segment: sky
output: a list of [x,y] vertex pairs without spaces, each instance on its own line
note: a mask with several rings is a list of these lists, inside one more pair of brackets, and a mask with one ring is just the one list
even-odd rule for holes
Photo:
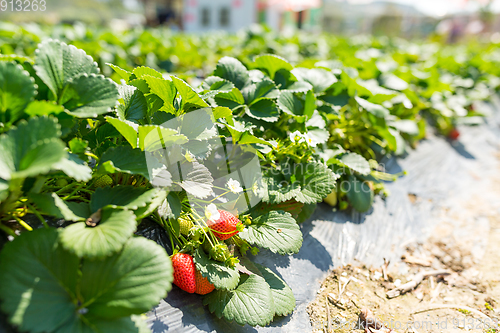
[[[475,1],[470,1],[466,3],[464,0],[386,0],[392,2],[401,3],[413,6],[425,14],[433,16],[438,17],[466,10],[469,11],[474,11],[478,9],[478,3]],[[349,2],[355,4],[359,4],[373,2],[373,0],[346,0]],[[500,12],[500,0],[495,0],[492,7],[495,12]]]

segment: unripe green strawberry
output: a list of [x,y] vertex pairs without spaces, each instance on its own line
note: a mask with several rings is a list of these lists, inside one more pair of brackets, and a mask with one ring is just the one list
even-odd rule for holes
[[339,205],[339,209],[342,210],[344,210],[348,208],[349,204],[347,201],[340,201]]
[[103,175],[103,176],[99,178],[94,182],[94,186],[97,187],[104,187],[113,185],[113,179],[108,175]]
[[61,178],[56,181],[56,186],[60,187],[61,188],[66,187],[64,186],[68,185],[68,181],[66,179],[62,178]]
[[181,234],[186,236],[188,235],[190,230],[193,226],[193,222],[187,217],[182,217],[182,216],[178,218],[178,222],[180,226],[180,232]]
[[212,221],[208,221],[207,225],[213,232],[216,237],[221,240],[225,240],[235,235],[239,232],[238,227],[242,222],[232,214],[226,211],[222,210],[218,210],[220,216],[218,220]]
[[226,244],[222,243],[216,245],[210,249],[210,257],[211,257],[215,260],[221,262],[223,262],[231,256],[230,252]]
[[337,205],[337,193],[335,188],[328,196],[323,199],[323,201],[327,203],[329,205],[333,207]]
[[204,232],[204,228],[200,226],[196,225],[193,225],[190,229],[188,235],[191,240],[196,241],[200,241],[200,239],[205,239],[201,237],[203,237],[205,233]]
[[203,277],[201,273],[197,270],[196,269],[195,276],[196,288],[195,292],[198,294],[203,295],[207,294],[211,292],[215,289],[215,286],[209,282],[207,278]]
[[172,264],[174,271],[174,279],[173,283],[183,290],[189,293],[194,293],[196,290],[196,270],[194,262],[192,256],[188,254],[182,253],[177,253],[171,257]]

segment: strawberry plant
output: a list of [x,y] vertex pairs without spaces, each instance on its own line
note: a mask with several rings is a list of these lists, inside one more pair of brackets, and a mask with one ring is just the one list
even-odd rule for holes
[[[267,325],[275,315],[290,314],[295,305],[293,293],[279,277],[266,271],[245,268],[254,264],[245,257],[247,250],[256,255],[259,247],[284,254],[297,253],[303,238],[297,224],[290,214],[280,210],[271,210],[263,215],[252,212],[260,197],[260,161],[250,143],[272,144],[227,124],[233,120],[230,109],[222,107],[211,108],[191,86],[176,77],[165,77],[151,68],[140,67],[128,72],[112,66],[126,81],[119,85],[101,76],[97,66],[83,51],[51,39],[40,44],[33,62],[6,62],[5,71],[14,73],[31,84],[36,94],[3,99],[3,133],[0,140],[2,159],[1,228],[13,238],[2,250],[2,271],[0,279],[4,288],[0,289],[2,308],[13,325],[28,331],[75,331],[82,327],[89,331],[143,330],[143,325],[134,316],[150,309],[166,294],[172,281],[184,290],[218,298],[218,303],[228,302],[229,313],[211,309],[218,315],[242,324]],[[168,234],[174,254],[171,261],[163,249],[152,241],[133,235],[144,218],[156,221]],[[102,279],[87,292],[92,275],[105,269],[113,271],[110,282]],[[54,294],[60,294],[45,311],[34,313],[44,294]],[[255,292],[246,295],[241,304],[233,305],[227,296],[249,288]],[[23,306],[20,297],[32,287],[32,281],[42,281],[34,292],[34,299]],[[35,248],[24,255],[26,262],[11,259],[28,243]],[[216,156],[229,147],[238,158],[228,161]],[[40,316],[50,316],[45,327],[33,326]],[[22,269],[21,263],[41,266],[28,273]],[[225,142],[232,139],[240,146],[220,145],[221,139]],[[240,170],[253,162],[254,172]],[[4,87],[1,93],[8,97],[14,94]],[[247,308],[254,308],[256,315],[247,316]],[[233,169],[236,173],[223,172],[224,166]],[[57,307],[64,307],[66,312],[58,314]],[[221,135],[217,129],[219,125],[224,127]],[[132,287],[129,279],[138,279]]]

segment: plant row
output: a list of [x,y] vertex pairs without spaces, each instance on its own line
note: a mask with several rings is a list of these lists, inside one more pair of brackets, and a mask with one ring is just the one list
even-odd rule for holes
[[[253,261],[261,249],[286,256],[299,252],[303,239],[299,224],[311,216],[317,204],[324,200],[338,209],[370,210],[375,194],[387,195],[382,184],[397,177],[386,173],[380,163],[387,156],[402,155],[424,137],[429,123],[456,140],[459,123],[474,124],[481,122],[481,103],[488,100],[498,83],[470,58],[466,69],[437,62],[430,45],[420,47],[414,56],[389,45],[376,48],[361,41],[340,47],[335,60],[316,60],[306,56],[298,67],[276,54],[263,54],[242,60],[223,56],[212,71],[194,87],[178,76],[159,72],[158,68],[105,65],[113,71],[110,80],[101,74],[98,64],[82,50],[53,39],[46,39],[31,53],[3,55],[0,66],[0,226],[4,240],[0,255],[0,303],[11,324],[26,332],[140,332],[148,330],[138,316],[155,306],[169,292],[172,282],[187,292],[201,294],[210,312],[239,324],[266,326],[277,316],[289,315],[295,307],[293,292],[277,273]],[[457,60],[460,49],[456,48],[452,58]],[[253,52],[249,41],[246,55]]]

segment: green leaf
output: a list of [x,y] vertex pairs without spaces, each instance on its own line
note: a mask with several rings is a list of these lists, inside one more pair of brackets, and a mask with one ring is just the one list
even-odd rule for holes
[[135,87],[145,95],[148,94],[150,94],[150,89],[147,83],[144,79],[134,79],[129,81],[129,85],[133,86]]
[[196,109],[210,106],[200,97],[197,92],[183,80],[173,76],[171,78],[177,90],[181,96],[182,100],[182,110],[189,110],[194,108]]
[[213,179],[211,174],[208,168],[204,165],[195,161],[189,165],[183,165],[182,173],[183,179],[180,185],[187,193],[197,198],[204,199],[208,197],[212,193],[213,185]]
[[243,124],[242,122],[236,121],[233,119],[231,117],[229,123],[232,123],[234,125],[226,124],[226,126],[230,133],[235,143],[241,143],[239,144],[250,143],[257,143],[264,144],[270,146],[276,147],[276,143],[270,142],[260,138],[258,138],[251,134],[252,127],[250,123]]
[[131,174],[139,174],[150,180],[150,177],[148,169],[148,165],[145,152],[144,152],[139,149],[134,149],[129,146],[110,147],[102,156],[100,162],[98,171],[101,173],[108,173],[123,172]]
[[271,289],[273,300],[274,305],[275,315],[281,316],[285,316],[291,314],[295,308],[296,302],[294,295],[290,287],[275,273],[269,268],[259,264],[255,262],[254,266],[255,265]]
[[68,146],[71,152],[76,155],[81,156],[87,151],[88,145],[88,141],[82,139],[77,137],[75,137],[68,142]]
[[216,76],[208,76],[203,83],[202,87],[206,89],[211,91],[209,92],[202,97],[204,97],[212,92],[225,91],[230,91],[235,87],[233,83],[229,81]]
[[259,216],[252,220],[252,224],[243,231],[239,233],[239,236],[250,243],[260,247],[268,249],[274,253],[278,253],[283,255],[288,254],[298,253],[302,244],[302,234],[298,225],[289,213],[281,211],[273,211]]
[[141,238],[130,239],[119,253],[100,261],[79,260],[76,256],[66,251],[58,242],[59,230],[42,228],[23,234],[7,245],[0,254],[0,296],[2,308],[9,316],[9,320],[21,330],[39,333],[45,332],[126,333],[142,333],[148,331],[140,317],[129,315],[143,313],[156,305],[171,287],[172,277],[172,268],[171,263],[164,249],[152,241]]
[[64,248],[81,258],[83,257],[92,259],[101,258],[108,256],[119,251],[136,230],[136,217],[132,211],[124,210],[118,210],[111,208],[104,208],[101,212],[101,218],[96,227],[87,226],[85,222],[78,222],[70,225],[61,231],[61,242]]
[[78,269],[80,263],[77,257],[62,249],[58,242],[58,230],[41,228],[30,232],[23,233],[12,242],[6,244],[0,253],[0,295],[2,310],[9,316],[9,321],[23,331],[38,332],[53,332],[76,316],[76,291],[76,285],[79,280]]
[[376,104],[380,104],[386,101],[390,101],[399,94],[397,91],[391,90],[381,87],[375,79],[368,80],[366,81],[358,79],[357,81],[359,85],[364,87],[370,91],[370,93],[371,97],[369,97],[369,101]]
[[405,81],[393,74],[390,74],[386,73],[381,75],[380,80],[382,85],[390,89],[401,91],[405,90],[409,88],[409,84]]
[[254,103],[246,109],[246,113],[248,116],[268,122],[276,122],[279,118],[279,110],[273,100],[267,99],[260,99],[258,102]]
[[330,135],[330,133],[325,129],[312,129],[307,131],[307,134],[310,139],[317,144],[322,144],[327,142]]
[[159,78],[163,78],[162,74],[155,70],[151,68],[143,66],[141,66],[133,69],[132,73],[137,77],[135,78],[144,78],[145,76],[149,76]]
[[171,263],[165,250],[154,242],[140,237],[128,240],[123,249],[117,256],[109,257],[101,261],[84,261],[82,268],[82,276],[80,292],[83,298],[88,300],[95,299],[88,307],[88,314],[108,318],[116,318],[133,314],[138,314],[148,311],[162,299],[171,288],[171,283],[173,279]]
[[98,74],[99,70],[97,64],[82,50],[70,45],[54,40],[50,39],[41,43],[35,53],[35,63],[34,68],[39,78],[45,83],[52,93],[56,100],[60,97],[61,93],[70,80],[82,74]]
[[[373,204],[374,194],[368,185],[368,184],[360,180],[353,176],[349,176],[347,183],[343,185],[343,189],[347,191],[347,197],[352,206],[359,212],[365,212],[369,210]],[[344,186],[348,186],[347,190]]]
[[[407,134],[413,136],[415,136],[419,134],[419,129],[415,121],[411,120],[399,120],[392,123],[390,124],[393,126],[399,131]],[[465,119],[467,118],[463,118],[461,119]]]
[[25,56],[13,54],[0,54],[0,61],[15,61],[22,64],[23,63],[27,63],[33,65],[34,62],[32,58]]
[[64,143],[58,138],[61,133],[59,125],[55,119],[44,117],[38,118],[34,117],[26,121],[20,121],[17,128],[13,128],[6,133],[0,136],[0,178],[7,180],[14,178],[24,178],[45,173],[51,170],[55,164],[63,159],[66,155]]
[[263,99],[273,99],[279,97],[279,91],[276,87],[275,83],[269,79],[265,79],[257,83],[246,86],[241,92],[244,97],[246,104],[250,106],[254,104]]
[[[81,118],[96,117],[101,114],[109,112],[115,106],[119,96],[117,85],[112,81],[101,75],[83,73],[69,80],[68,81],[68,87],[63,96],[66,101],[64,105],[71,115]],[[72,96],[67,100],[66,96]]]
[[186,137],[190,140],[205,140],[210,139],[218,135],[217,129],[214,123],[214,117],[211,108],[207,108],[202,110],[198,110],[184,114],[176,118],[180,125],[180,133]]
[[146,125],[142,126],[139,126],[138,130],[139,146],[140,149],[148,151],[153,151],[159,149],[163,149],[168,147],[174,144],[182,144],[187,142],[188,140],[185,135],[178,134],[177,130],[156,125]]
[[345,92],[343,92],[339,94],[334,96],[332,95],[325,95],[320,97],[320,99],[324,100],[326,102],[338,107],[343,107],[348,104],[351,97]]
[[56,217],[57,218],[63,218],[68,221],[84,221],[89,215],[89,210],[82,207],[78,207],[78,205],[88,205],[84,203],[73,205],[68,205],[68,203],[64,201],[55,193],[46,193],[42,194],[38,193],[30,193],[29,197],[36,205],[41,213]]
[[316,98],[313,92],[312,91],[308,91],[306,95],[304,106],[304,114],[306,118],[306,120],[309,120],[313,115],[316,108]]
[[199,270],[203,277],[207,278],[209,282],[213,284],[216,289],[231,290],[236,288],[240,279],[240,275],[236,269],[232,268],[226,266],[222,263],[209,259],[207,255],[199,247],[198,250],[194,253],[193,258],[197,269]]
[[356,153],[351,152],[343,155],[338,159],[342,162],[342,164],[355,171],[363,175],[367,175],[370,173],[371,169],[368,161],[362,156]]
[[290,92],[297,93],[301,92],[305,93],[313,89],[312,85],[305,81],[296,81],[284,89],[285,90]]
[[[356,79],[352,78],[347,74],[347,70],[351,69],[353,68],[345,68],[342,70],[341,77],[341,82],[347,87],[348,95],[352,97],[359,95],[360,96],[372,96],[372,92],[368,89],[358,83]],[[353,78],[356,75],[352,75]],[[357,73],[356,69],[354,71]],[[355,73],[351,73],[349,74],[353,74]]]
[[166,111],[155,111],[153,115],[151,120],[153,125],[161,125],[177,117],[174,114],[165,112]]
[[13,123],[21,117],[25,108],[33,100],[36,93],[34,79],[30,77],[29,73],[20,66],[12,62],[0,62],[0,121],[7,123]]
[[229,108],[225,107],[216,107],[214,108],[213,109],[213,113],[214,119],[217,119],[221,118],[226,119],[232,117],[232,112]]
[[224,317],[229,321],[236,321],[239,325],[265,326],[271,322],[274,316],[274,307],[272,301],[272,293],[270,287],[262,277],[254,274],[250,276],[246,275],[241,276],[239,286],[235,289],[230,291],[220,290],[215,290],[203,298],[203,304],[208,306],[210,311],[220,318]]
[[[116,333],[151,333],[151,332],[142,319],[137,315],[127,317],[123,317],[115,319],[104,319],[96,316],[86,315],[85,317],[85,322],[77,317],[73,317],[71,321],[66,323],[55,332],[58,333],[74,332],[83,333],[99,333],[103,332]],[[87,326],[88,322],[91,326]]]
[[138,138],[138,125],[135,124],[126,120],[122,120],[108,116],[107,115],[106,120],[118,130],[123,137],[129,142],[132,148],[137,148]]
[[71,154],[67,154],[67,157],[53,165],[53,169],[62,171],[68,176],[74,179],[79,182],[84,181],[89,181],[92,177],[92,170],[87,164],[87,163],[82,160],[76,155],[69,153]]
[[372,103],[366,100],[356,96],[355,99],[356,101],[359,105],[361,107],[375,116],[379,118],[383,118],[387,117],[390,113],[386,108],[381,105]]
[[182,203],[177,192],[169,192],[166,198],[162,203],[158,209],[159,215],[164,218],[170,218],[177,219],[181,215],[182,209]]
[[92,197],[90,203],[91,213],[95,212],[99,209],[109,205],[117,206],[133,210],[136,210],[141,207],[146,207],[156,196],[160,190],[155,188],[150,190],[149,188],[120,185],[119,186],[113,187],[97,188]]
[[296,182],[299,186],[300,189],[295,196],[295,199],[300,202],[308,204],[322,201],[336,186],[336,179],[340,177],[327,167],[321,163],[314,163],[303,163],[296,166],[295,169]]
[[218,105],[222,107],[227,107],[231,109],[233,109],[245,103],[244,97],[238,88],[234,88],[229,92],[222,92],[217,94],[214,99],[217,104]]
[[255,58],[255,68],[263,69],[267,72],[271,79],[274,79],[275,74],[278,70],[283,69],[289,71],[293,70],[293,66],[284,59],[276,55],[268,54],[264,55],[260,55]]
[[295,198],[295,197],[300,191],[300,185],[296,183],[291,184],[283,175],[279,174],[280,175],[276,175],[265,177],[263,183],[264,187],[262,191],[263,202],[274,204],[278,204]]
[[259,214],[263,214],[274,210],[279,211],[284,211],[290,213],[294,219],[298,219],[297,218],[305,205],[293,199],[277,204],[272,204],[261,202],[255,209]]
[[316,203],[313,203],[309,204],[304,204],[300,213],[296,219],[299,224],[303,223],[311,217],[316,209],[317,205]]
[[48,101],[31,101],[33,102],[29,103],[24,111],[27,115],[31,116],[42,116],[52,114],[56,115],[64,111],[64,107],[60,105],[58,105],[54,102]]
[[118,87],[120,98],[120,103],[117,107],[116,111],[119,119],[124,120],[135,121],[143,119],[146,115],[148,110],[147,105],[146,99],[143,94],[140,90],[133,86],[123,85]]
[[231,82],[239,89],[241,89],[247,85],[250,79],[248,72],[245,66],[241,62],[234,58],[226,56],[220,59],[216,66],[216,68],[213,75],[218,76]]
[[106,65],[110,66],[121,78],[127,82],[129,81],[130,76],[132,73],[121,68],[120,67],[110,63],[106,63]]
[[152,199],[145,207],[141,207],[135,210],[134,212],[136,216],[138,221],[154,213],[154,211],[162,205],[165,200],[167,196],[167,192],[163,190],[158,190],[155,195]]
[[9,183],[5,180],[0,178],[0,203],[8,197],[9,191]]
[[396,146],[395,155],[399,155],[397,156],[404,154],[404,153],[406,149],[406,144],[405,140],[398,131],[392,128],[388,128],[389,132],[392,134],[396,141]]
[[388,148],[393,151],[396,151],[397,147],[397,140],[393,133],[387,128],[377,127],[376,129],[379,135],[386,141],[387,145]]
[[[64,148],[65,148],[64,144],[58,139],[55,138],[47,140],[30,147],[31,148],[22,158],[19,162],[18,170],[10,175],[13,178],[25,178],[27,177],[45,173],[52,169],[58,169],[58,163],[62,161],[61,157],[65,156]],[[0,145],[2,144],[0,140]]]
[[177,94],[177,90],[172,80],[165,80],[162,76],[156,77],[149,75],[144,75],[142,78],[146,81],[151,93],[156,95],[163,101],[163,105],[160,109],[166,112],[176,114],[177,111],[174,106],[174,100]]
[[310,69],[297,67],[291,71],[297,79],[305,81],[309,83],[313,86],[314,93],[319,93],[323,92],[332,86],[336,82],[338,81],[334,74],[330,71],[320,68],[314,68]]
[[311,117],[314,111],[315,107],[315,98],[312,92],[306,94],[305,105],[302,100],[290,91],[283,90],[285,91],[281,91],[280,95],[278,99],[278,106],[282,111],[295,117],[297,121],[302,122],[306,120],[306,118]]

